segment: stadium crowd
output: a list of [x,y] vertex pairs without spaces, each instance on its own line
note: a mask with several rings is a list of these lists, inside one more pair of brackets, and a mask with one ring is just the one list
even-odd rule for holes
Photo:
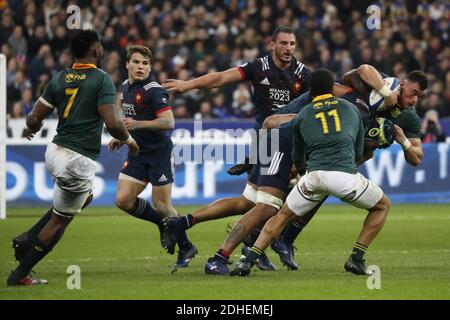
[[[81,28],[94,28],[101,36],[105,53],[101,67],[110,74],[118,88],[127,75],[125,64],[127,47],[132,44],[146,44],[151,48],[154,60],[151,72],[161,84],[168,78],[187,79],[200,76],[212,71],[220,71],[243,64],[267,53],[272,31],[278,25],[287,25],[295,28],[297,39],[296,58],[311,68],[325,67],[333,71],[337,77],[363,63],[367,63],[388,74],[400,77],[417,68],[426,72],[430,84],[429,94],[417,107],[418,114],[425,119],[423,129],[425,134],[430,119],[450,117],[450,55],[449,36],[450,5],[445,1],[402,1],[390,0],[378,2],[381,9],[380,29],[370,30],[366,25],[366,9],[374,1],[290,0],[269,1],[249,0],[160,0],[125,1],[121,0],[68,1],[50,0],[0,0],[0,49],[7,57],[7,110],[9,119],[24,117],[31,109],[36,98],[40,96],[46,84],[59,69],[70,66],[72,62],[68,47],[71,31],[66,27],[68,5],[75,4],[81,8]],[[208,91],[198,90],[172,97],[175,117],[192,119],[229,118],[252,118],[254,108],[249,84],[242,83]]]

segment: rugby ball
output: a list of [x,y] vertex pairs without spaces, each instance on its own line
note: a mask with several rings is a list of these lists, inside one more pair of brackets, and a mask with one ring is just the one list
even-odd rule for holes
[[[375,111],[382,110],[384,105],[384,98],[377,90],[373,89],[372,90],[369,97],[369,105],[371,110]],[[400,81],[396,78],[392,77],[388,77],[388,78],[383,79],[383,82],[389,87],[391,91],[395,91],[400,89]]]

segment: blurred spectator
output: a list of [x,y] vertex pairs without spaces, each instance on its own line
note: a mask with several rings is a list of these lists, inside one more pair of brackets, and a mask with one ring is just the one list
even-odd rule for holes
[[194,115],[194,118],[195,120],[212,119],[214,118],[214,113],[213,115],[212,109],[211,102],[207,100],[204,100],[200,105],[200,111]]
[[25,115],[23,111],[22,105],[21,105],[20,101],[15,101],[12,105],[12,106],[8,114],[8,118],[11,119],[15,119],[24,117]]
[[221,119],[229,118],[233,115],[230,112],[230,108],[226,103],[225,98],[223,93],[219,92],[215,94],[214,95],[212,99],[213,111],[212,111],[215,117]]
[[251,101],[251,97],[250,92],[246,83],[240,83],[237,88],[233,93],[233,99],[232,106],[234,115],[243,118],[248,118],[252,117],[253,113],[254,106]]
[[7,87],[7,101],[9,106],[15,102],[21,100],[23,92],[27,89],[31,88],[31,84],[25,77],[22,71],[20,71],[20,70],[16,72],[14,82]]
[[34,105],[33,97],[33,93],[31,89],[27,88],[28,89],[25,89],[22,95],[21,105],[23,112],[25,116],[31,111]]
[[27,42],[23,34],[23,30],[21,26],[17,25],[18,26],[15,26],[14,30],[8,41],[11,46],[13,55],[15,56],[19,56],[26,55],[27,51]]
[[421,131],[421,137],[422,143],[445,142],[446,138],[446,135],[442,128],[439,120],[439,116],[436,110],[430,110],[425,113],[424,119],[422,120]]
[[182,119],[191,118],[191,116],[186,105],[186,101],[184,99],[180,98],[178,99],[176,99],[173,104],[173,109],[174,117],[177,119]]

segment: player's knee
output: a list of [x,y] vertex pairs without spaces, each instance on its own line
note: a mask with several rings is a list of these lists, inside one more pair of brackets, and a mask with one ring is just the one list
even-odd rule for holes
[[381,210],[386,214],[387,214],[391,206],[391,203],[389,199],[386,195],[385,196],[384,194],[379,203],[380,207]]
[[383,214],[386,217],[391,206],[391,202],[390,201],[386,195],[383,195],[382,197],[375,206],[370,209],[371,212],[375,211],[379,213],[379,214]]
[[116,198],[116,206],[120,209],[127,212],[131,212],[132,211],[134,206],[135,201],[136,200],[131,198],[126,195],[117,195]]
[[236,209],[238,213],[243,214],[251,209],[255,206],[255,202],[251,201],[247,198],[243,196],[241,196],[237,204],[237,208]]
[[256,205],[255,209],[256,209],[260,218],[259,221],[260,223],[264,223],[269,219],[275,215],[278,211],[278,209],[269,204],[258,202]]

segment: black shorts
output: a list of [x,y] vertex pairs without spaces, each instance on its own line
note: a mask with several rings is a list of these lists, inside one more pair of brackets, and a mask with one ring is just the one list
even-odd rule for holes
[[275,153],[270,163],[266,165],[260,165],[260,173],[258,177],[257,184],[258,187],[270,187],[278,189],[283,191],[287,194],[290,180],[290,170],[292,165],[291,154],[290,152],[286,153],[286,152],[281,151]]
[[135,156],[129,154],[121,170],[121,173],[146,183],[150,183],[154,186],[160,186],[175,182],[174,181],[174,169],[173,162],[171,158],[172,154],[172,145],[168,145],[166,148],[157,150],[151,153],[146,153]]
[[[257,175],[256,183],[258,187],[272,187],[283,191],[287,193],[288,191],[290,172],[292,165],[291,152],[292,154],[292,140],[284,138],[284,135],[280,135],[280,139],[276,152],[274,149],[273,155],[269,163],[265,164],[261,163],[256,166],[256,170],[252,172],[252,179],[255,180],[254,175]],[[269,135],[267,140],[270,146],[271,135]],[[288,134],[291,134],[290,130]]]

